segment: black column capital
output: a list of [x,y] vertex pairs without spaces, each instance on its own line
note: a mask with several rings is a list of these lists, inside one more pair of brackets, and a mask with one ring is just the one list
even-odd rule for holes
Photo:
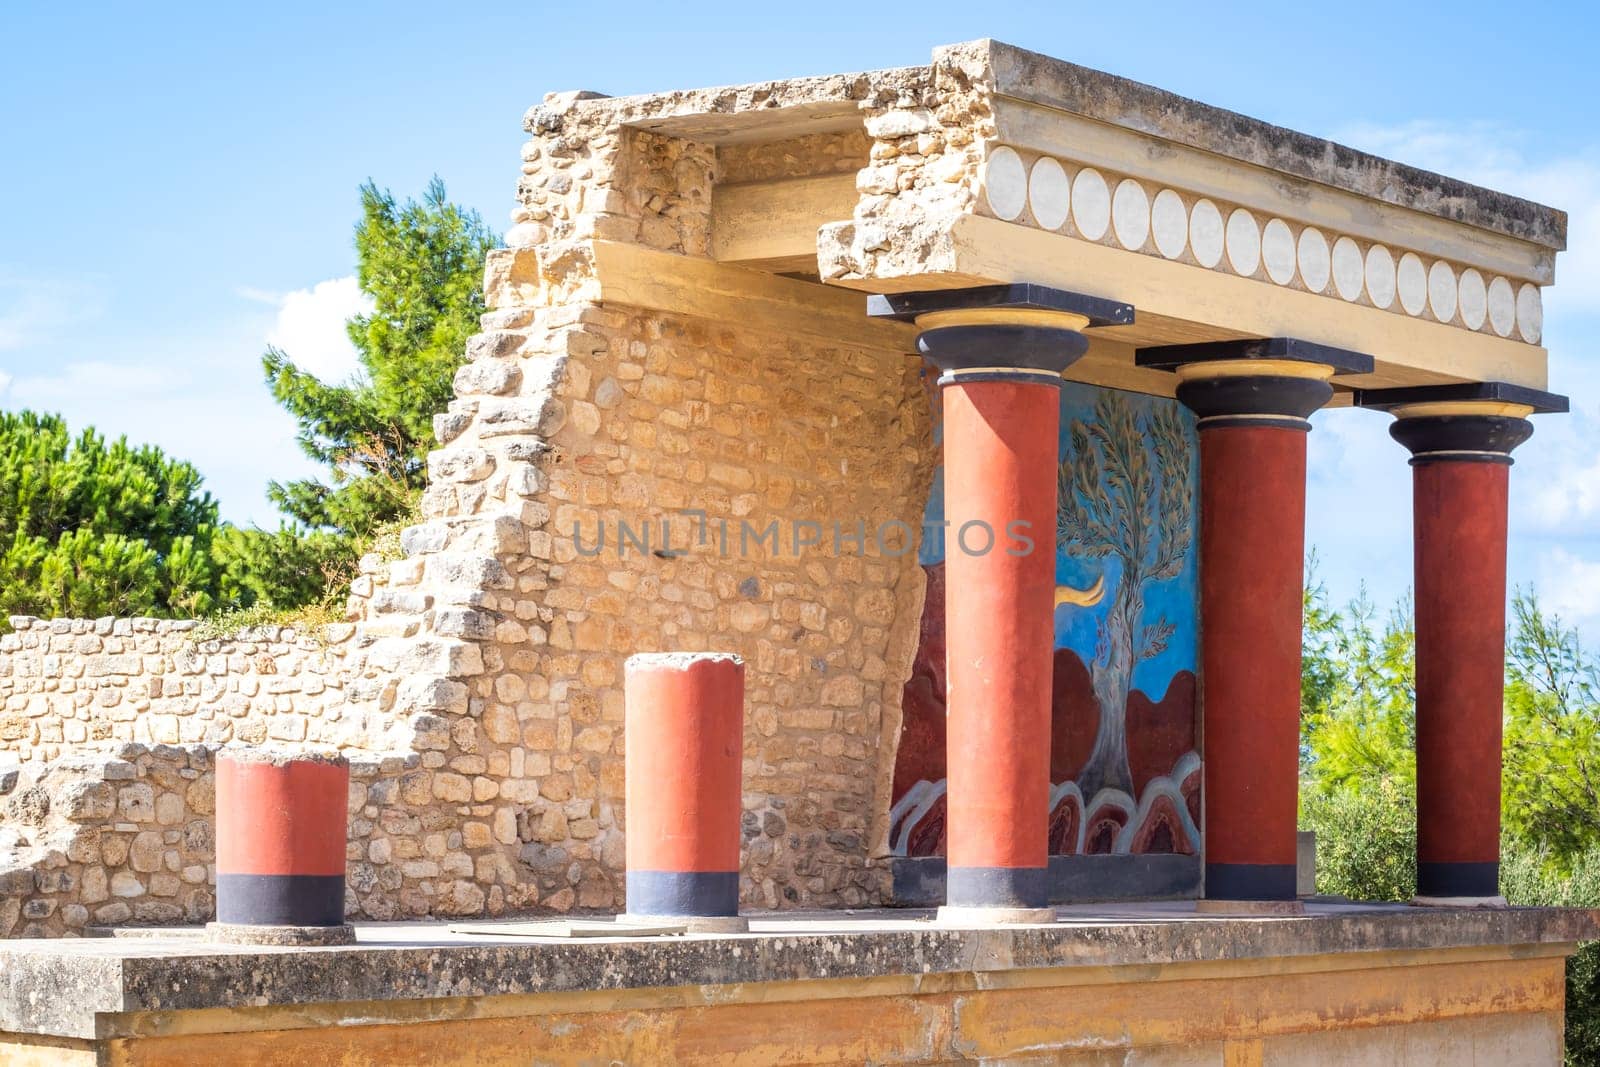
[[1512,464],[1511,452],[1531,436],[1534,428],[1527,418],[1529,414],[1568,411],[1567,397],[1503,382],[1480,382],[1361,391],[1357,398],[1358,405],[1388,412],[1396,417],[1389,434],[1412,453],[1411,465],[1439,462],[1479,462]]
[[869,296],[868,313],[872,316],[913,322],[919,329],[918,351],[943,371],[939,384],[988,380],[1037,381],[1043,384],[1059,384],[1061,372],[1085,353],[1089,340],[1080,332],[1089,327],[1130,324],[1135,317],[1132,306],[1092,296],[1027,283]]
[[1340,373],[1370,373],[1374,363],[1370,356],[1290,337],[1274,337],[1143,348],[1136,353],[1136,365],[1174,371],[1180,379],[1176,397],[1199,416],[1198,425],[1202,430],[1227,426],[1263,426],[1304,431],[1309,430],[1308,416],[1331,400],[1334,391],[1329,379]]

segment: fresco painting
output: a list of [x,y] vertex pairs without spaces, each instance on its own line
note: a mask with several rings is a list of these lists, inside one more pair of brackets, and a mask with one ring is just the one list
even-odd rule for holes
[[[1198,853],[1200,759],[1196,749],[1196,670],[1198,643],[1196,496],[1198,451],[1193,416],[1173,400],[1070,382],[1062,388],[1056,543],[1055,647],[1052,712],[1050,854]],[[903,695],[903,719],[894,776],[889,847],[896,856],[938,856],[945,851],[945,547],[937,537],[926,537],[920,553],[928,581],[917,656]],[[936,471],[926,515],[930,530],[943,519],[942,471]]]

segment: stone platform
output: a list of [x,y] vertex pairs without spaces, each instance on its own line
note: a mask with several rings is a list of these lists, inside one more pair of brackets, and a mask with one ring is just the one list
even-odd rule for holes
[[247,948],[206,943],[198,930],[145,931],[114,937],[0,943],[0,1063],[175,1065],[224,1059],[233,1067],[270,1064],[943,1063],[1005,1058],[1006,1063],[1113,1064],[1200,1064],[1560,1062],[1565,959],[1576,941],[1600,937],[1600,912],[1570,909],[1444,910],[1318,901],[1294,918],[1196,916],[1190,903],[1063,906],[1054,925],[966,930],[937,927],[928,912],[880,911],[754,916],[748,935],[570,938],[455,933],[443,923],[360,925],[355,946],[311,949]]

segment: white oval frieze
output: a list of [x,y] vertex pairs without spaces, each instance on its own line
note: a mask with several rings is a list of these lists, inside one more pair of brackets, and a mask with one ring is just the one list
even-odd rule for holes
[[1340,237],[1334,243],[1331,254],[1331,271],[1336,290],[1343,299],[1354,302],[1359,299],[1365,284],[1365,264],[1360,249],[1355,241],[1347,237]]
[[1494,332],[1503,337],[1509,336],[1515,324],[1516,303],[1514,291],[1506,278],[1497,276],[1489,284],[1487,294],[1488,317]]
[[1059,229],[1069,217],[1070,203],[1070,181],[1064,169],[1058,161],[1051,157],[1045,156],[1036,161],[1030,173],[1028,184],[1029,205],[1036,223],[1044,229],[1053,230]]
[[1203,267],[1214,268],[1220,263],[1223,254],[1225,241],[1223,220],[1219,210],[1211,200],[1202,198],[1195,203],[1190,213],[1189,234],[1190,247],[1197,262]]
[[1111,211],[1110,192],[1103,176],[1093,168],[1085,168],[1077,172],[1072,181],[1071,198],[1071,209],[1075,224],[1080,234],[1088,239],[1097,241],[1104,237],[1110,224]]
[[1124,179],[1116,188],[1112,204],[1113,228],[1118,241],[1124,248],[1137,251],[1143,247],[1148,237],[1150,228],[1150,210],[1149,199],[1142,186],[1134,179]]
[[1442,322],[1450,322],[1455,314],[1458,301],[1457,281],[1453,269],[1445,261],[1434,261],[1428,272],[1428,304],[1435,318]]
[[1172,189],[1163,189],[1155,196],[1151,209],[1151,230],[1157,250],[1167,259],[1179,259],[1188,245],[1188,214],[1181,197]]
[[1293,280],[1296,264],[1296,251],[1294,235],[1287,224],[1282,219],[1274,218],[1268,221],[1261,234],[1261,258],[1268,277],[1278,285],[1286,285]]
[[1255,273],[1260,263],[1261,253],[1261,240],[1259,228],[1253,215],[1242,207],[1229,214],[1226,230],[1226,242],[1228,258],[1231,266],[1240,276],[1249,276]]
[[1302,230],[1297,243],[1297,263],[1302,282],[1310,292],[1322,293],[1326,288],[1330,279],[1330,253],[1327,241],[1319,229],[1308,226]]
[[1427,305],[1428,285],[1426,269],[1420,257],[1410,251],[1402,255],[1396,269],[1396,290],[1402,308],[1408,315],[1419,316]]
[[1011,222],[1020,216],[1027,199],[1028,177],[1023,163],[1016,151],[1006,146],[1000,146],[991,153],[985,166],[983,184],[988,205],[997,218]]

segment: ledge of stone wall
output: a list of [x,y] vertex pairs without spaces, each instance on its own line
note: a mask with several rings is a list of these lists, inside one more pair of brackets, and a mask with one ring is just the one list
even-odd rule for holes
[[45,761],[94,743],[180,744],[275,741],[324,743],[342,747],[370,745],[386,724],[375,720],[383,708],[359,683],[358,651],[364,647],[356,625],[337,623],[312,636],[288,627],[254,627],[225,638],[197,639],[195,621],[140,618],[52,619],[12,616],[10,633],[0,636],[0,763]]

